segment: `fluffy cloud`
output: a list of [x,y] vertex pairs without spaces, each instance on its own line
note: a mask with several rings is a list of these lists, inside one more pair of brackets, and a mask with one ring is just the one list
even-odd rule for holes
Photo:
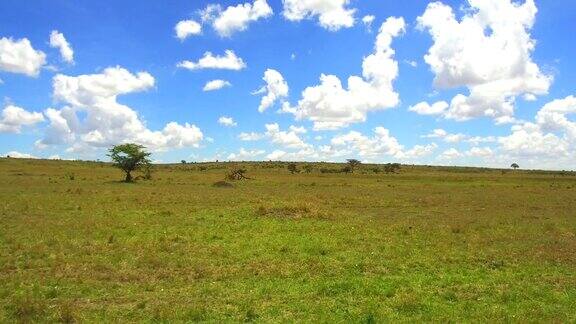
[[458,159],[464,156],[464,155],[454,148],[451,148],[444,151],[438,156],[438,160],[450,162],[453,162]]
[[475,146],[481,143],[492,143],[497,142],[497,138],[493,136],[481,137],[483,136],[470,136],[465,134],[459,133],[449,133],[443,129],[434,129],[430,134],[424,135],[420,137],[425,138],[440,139],[447,143],[456,143],[465,142]]
[[467,156],[473,157],[488,158],[492,157],[494,154],[493,150],[489,147],[474,147],[464,153]]
[[272,143],[279,145],[286,148],[304,148],[309,147],[299,136],[299,130],[281,131],[279,125],[275,123],[271,124],[265,124],[266,131],[265,136],[269,138]]
[[228,155],[227,159],[233,161],[252,161],[257,160],[257,157],[262,155],[266,152],[263,150],[247,150],[241,147],[238,153],[232,153]]
[[367,15],[362,18],[362,21],[368,30],[371,31],[372,25],[375,19],[375,16],[371,15]]
[[469,138],[465,135],[460,133],[456,134],[451,134],[442,129],[434,129],[433,132],[427,135],[421,136],[424,138],[439,138],[443,140],[448,143],[457,143],[463,141],[467,138]]
[[58,32],[57,30],[53,30],[50,35],[50,47],[59,49],[62,59],[66,62],[72,64],[74,63],[74,52],[72,48],[62,33]]
[[449,108],[449,104],[447,102],[443,101],[439,101],[431,105],[426,102],[421,102],[413,106],[409,107],[409,111],[412,111],[422,115],[441,115]]
[[434,84],[437,88],[453,88],[468,87],[469,95],[458,94],[451,101],[449,107],[442,109],[446,104],[428,107],[423,104],[412,110],[419,113],[440,114],[447,118],[458,120],[466,120],[478,117],[490,117],[500,123],[513,121],[515,98],[520,95],[531,97],[547,93],[552,78],[543,74],[532,60],[531,55],[535,47],[535,41],[531,38],[530,31],[533,25],[537,11],[534,0],[526,0],[522,5],[510,0],[469,0],[470,7],[466,9],[464,17],[458,22],[451,7],[438,2],[430,3],[423,15],[418,18],[418,27],[428,30],[434,42],[424,59],[430,66],[435,75]]
[[519,157],[535,157],[551,155],[555,156],[557,158],[565,156],[567,153],[569,145],[567,141],[552,133],[545,133],[538,125],[531,123],[526,123],[522,125],[514,125],[512,128],[512,134],[508,136],[499,138],[499,142],[502,150],[508,154]]
[[297,151],[292,152],[288,152],[283,150],[275,150],[271,153],[266,156],[266,159],[270,160],[281,161],[304,161],[319,160],[319,155],[313,148],[309,147],[308,148],[304,148]]
[[291,21],[300,21],[309,18],[318,17],[320,26],[331,31],[336,31],[342,28],[348,28],[353,26],[355,22],[354,14],[357,10],[348,8],[349,0],[283,0],[284,9],[283,14],[285,18]]
[[263,112],[270,107],[273,106],[276,101],[285,99],[288,95],[289,87],[287,83],[284,79],[282,75],[277,71],[272,69],[267,69],[264,74],[263,79],[267,84],[252,94],[264,94],[264,95],[258,108],[258,112]]
[[416,146],[409,150],[405,150],[404,146],[399,143],[397,139],[390,134],[389,130],[383,127],[376,127],[374,130],[374,137],[368,137],[356,131],[351,131],[346,134],[333,137],[331,141],[332,150],[344,147],[344,148],[351,149],[360,157],[372,160],[378,160],[385,156],[389,156],[398,159],[414,159],[432,154],[437,146],[434,144],[423,146]]
[[66,105],[60,110],[49,108],[45,113],[50,123],[43,139],[36,143],[40,148],[48,145],[67,144],[71,145],[71,151],[78,151],[91,147],[105,147],[124,142],[135,142],[146,146],[153,150],[162,150],[171,148],[192,147],[197,147],[204,137],[198,126],[187,124],[181,125],[175,122],[170,122],[160,131],[152,131],[147,128],[136,112],[129,107],[117,102],[117,96],[130,93],[145,91],[153,87],[155,83],[154,77],[144,71],[134,74],[120,67],[111,67],[98,74],[74,76],[56,75],[53,80],[54,98]]
[[395,52],[391,47],[392,40],[404,32],[405,24],[403,18],[390,17],[382,25],[376,40],[374,53],[364,58],[362,66],[363,70],[363,77],[354,76],[348,77],[348,88],[344,89],[339,78],[333,75],[321,75],[319,85],[306,88],[302,94],[302,98],[295,107],[284,107],[283,111],[293,113],[297,119],[308,119],[313,121],[315,130],[335,129],[344,127],[350,124],[365,121],[367,112],[394,107],[399,103],[399,95],[393,90],[393,82],[398,75],[398,64],[393,57]]
[[213,91],[221,89],[225,87],[230,87],[231,85],[231,83],[225,80],[221,80],[217,79],[218,80],[214,80],[207,82],[203,88],[203,91],[207,92],[208,91]]
[[304,134],[308,132],[304,126],[299,126],[291,125],[289,128],[289,130],[297,134]]
[[211,22],[212,26],[221,37],[230,37],[233,33],[246,30],[251,22],[254,22],[260,19],[267,18],[273,15],[273,10],[268,4],[266,0],[256,0],[252,3],[239,4],[235,6],[230,6],[223,10],[219,5],[208,5],[205,9],[201,11],[202,20],[205,22]]
[[576,122],[569,120],[568,115],[576,113],[576,97],[570,96],[563,99],[555,100],[543,106],[536,115],[534,122],[526,122],[512,126],[510,135],[498,138],[499,152],[513,161],[520,162],[524,165],[539,167],[557,168],[561,167],[574,168],[574,161],[576,157]]
[[175,29],[176,37],[182,41],[189,37],[190,36],[194,35],[198,35],[202,33],[202,25],[197,22],[193,20],[184,20],[180,21],[176,24]]
[[251,132],[247,133],[248,132],[243,132],[239,134],[238,137],[241,141],[256,141],[260,140],[264,137],[263,134],[260,134],[255,132]]
[[198,62],[194,62],[186,60],[181,62],[177,64],[177,67],[191,70],[206,69],[225,69],[238,71],[247,67],[243,60],[239,57],[231,50],[225,50],[225,56],[215,56],[210,52],[206,52],[203,57],[198,60]]
[[314,146],[305,142],[299,135],[307,131],[302,127],[291,126],[289,131],[282,131],[278,124],[267,124],[265,133],[261,134],[255,133],[242,133],[239,137],[243,140],[254,140],[267,139],[278,147],[266,156],[266,159],[290,161],[342,161],[346,158],[359,157],[366,161],[388,161],[392,159],[402,161],[415,161],[432,155],[438,146],[434,143],[423,145],[417,145],[409,149],[400,144],[397,139],[390,134],[389,130],[382,127],[374,128],[374,135],[370,137],[356,131],[352,131],[332,137],[329,145]]
[[223,116],[218,119],[218,123],[223,126],[228,127],[233,127],[237,126],[237,124],[232,117]]
[[11,38],[4,38],[0,38],[0,71],[23,74],[32,77],[38,76],[40,70],[46,61],[46,56],[42,51],[38,51],[33,48],[29,40],[25,38],[16,41]]
[[0,133],[20,133],[22,126],[29,126],[43,121],[44,119],[43,114],[36,112],[29,112],[22,108],[12,105],[7,105],[3,110],[1,115],[0,124]]
[[571,139],[576,140],[576,123],[569,120],[566,115],[572,114],[576,113],[576,96],[568,96],[567,98],[555,100],[543,106],[543,107],[537,114],[535,118],[539,126],[545,131],[565,131],[567,136]]

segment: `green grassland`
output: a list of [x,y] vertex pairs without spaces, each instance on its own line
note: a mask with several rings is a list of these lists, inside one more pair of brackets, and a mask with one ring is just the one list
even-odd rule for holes
[[373,173],[367,165],[352,174],[319,172],[320,168],[339,168],[343,165],[315,164],[311,173],[290,174],[282,163],[242,163],[253,180],[235,181],[232,188],[214,186],[234,164],[224,163],[156,166],[153,179],[132,184],[121,183],[122,173],[106,163],[7,159],[0,159],[0,322],[28,321],[101,322],[240,322],[375,322],[390,321],[495,322],[576,322],[576,176],[570,173],[403,166],[399,174]]

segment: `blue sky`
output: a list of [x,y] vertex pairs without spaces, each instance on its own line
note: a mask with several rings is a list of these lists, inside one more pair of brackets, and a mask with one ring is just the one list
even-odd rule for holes
[[[6,0],[0,2],[0,97],[0,155],[72,159],[105,159],[106,147],[121,142],[139,142],[153,150],[156,161],[253,160],[287,160],[340,161],[355,157],[364,161],[507,167],[514,161],[528,168],[574,169],[576,158],[575,86],[576,74],[576,47],[571,34],[576,28],[576,2],[568,0],[544,1],[479,0],[430,2],[426,1],[266,0],[216,1],[28,1]],[[227,86],[211,91],[202,90],[213,79]],[[214,63],[198,64],[209,51]],[[350,76],[356,76],[358,87],[348,86]],[[261,109],[264,96],[273,101]],[[178,37],[176,25],[186,26]],[[233,59],[223,60],[227,51],[231,51]],[[183,60],[195,67],[183,68]]]

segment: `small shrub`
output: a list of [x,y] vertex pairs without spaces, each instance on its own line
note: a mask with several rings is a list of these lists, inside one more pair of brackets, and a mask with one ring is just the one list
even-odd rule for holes
[[233,181],[245,180],[252,179],[245,175],[247,171],[246,169],[238,168],[239,169],[234,169],[227,173],[225,177],[226,180]]
[[313,165],[311,164],[307,164],[303,166],[304,171],[307,173],[311,173],[313,169]]
[[287,165],[287,168],[291,174],[298,173],[299,171],[297,167],[296,163],[291,163]]
[[347,165],[345,166],[341,169],[342,174],[343,173],[352,173],[353,171],[353,167],[349,165]]
[[384,166],[384,172],[387,173],[395,173],[401,169],[401,165],[398,163],[389,163],[385,165]]

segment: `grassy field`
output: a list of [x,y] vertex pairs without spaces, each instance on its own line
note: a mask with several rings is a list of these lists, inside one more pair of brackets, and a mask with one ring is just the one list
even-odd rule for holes
[[234,182],[234,187],[214,187],[232,164],[197,164],[158,166],[152,180],[129,184],[121,183],[122,173],[105,163],[0,159],[0,322],[28,321],[131,322],[185,321],[330,322],[429,321],[471,322],[485,321],[528,322],[576,322],[576,175],[563,173],[404,166],[399,174],[372,173],[367,167],[352,174],[318,172],[322,168],[340,168],[335,165],[316,165],[311,173],[290,174],[284,165],[276,163],[243,164],[252,180]]

